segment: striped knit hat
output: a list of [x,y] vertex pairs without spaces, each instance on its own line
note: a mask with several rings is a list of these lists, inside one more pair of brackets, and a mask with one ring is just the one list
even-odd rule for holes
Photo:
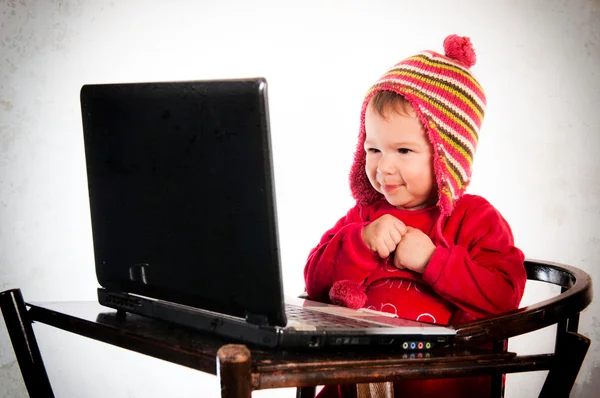
[[438,205],[442,216],[450,215],[456,202],[464,193],[471,177],[473,159],[486,104],[485,94],[477,81],[468,69],[475,64],[476,57],[469,38],[451,35],[444,40],[445,55],[430,51],[423,51],[396,64],[375,83],[368,92],[362,107],[359,138],[350,175],[350,183],[352,194],[359,204],[369,204],[384,197],[372,187],[365,172],[366,155],[363,147],[366,135],[365,126],[365,115],[368,103],[375,93],[382,91],[392,91],[405,97],[412,105],[426,130],[434,150],[433,163],[438,191]]

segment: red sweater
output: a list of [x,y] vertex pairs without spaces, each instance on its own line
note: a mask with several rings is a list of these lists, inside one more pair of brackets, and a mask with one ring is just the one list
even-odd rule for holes
[[[357,205],[338,221],[335,226],[324,234],[318,246],[311,251],[304,272],[307,293],[310,298],[319,301],[328,301],[329,290],[334,282],[341,280],[365,281],[368,300],[366,306],[379,310],[397,313],[400,317],[424,320],[429,322],[456,324],[518,308],[524,289],[526,278],[523,253],[515,247],[510,227],[498,211],[481,196],[465,195],[458,200],[451,216],[441,222],[441,228],[437,228],[439,209],[434,207],[414,211],[397,209],[383,200],[370,205]],[[408,226],[421,229],[437,247],[423,275],[410,271],[397,269],[369,249],[362,240],[361,233],[363,226],[385,214],[392,214]]]

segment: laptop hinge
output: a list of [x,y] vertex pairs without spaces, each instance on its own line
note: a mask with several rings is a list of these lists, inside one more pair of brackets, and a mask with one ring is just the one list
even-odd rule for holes
[[247,312],[246,315],[246,322],[259,326],[267,326],[269,325],[268,318],[267,316],[258,314],[255,314]]

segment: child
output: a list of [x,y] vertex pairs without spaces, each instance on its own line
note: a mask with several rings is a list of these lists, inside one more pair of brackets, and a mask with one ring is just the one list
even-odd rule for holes
[[[482,197],[464,194],[472,173],[471,169],[486,101],[482,88],[468,69],[475,64],[475,54],[468,38],[451,35],[444,40],[445,56],[432,51],[426,51],[397,63],[368,91],[362,107],[359,138],[350,175],[350,187],[357,204],[328,231],[310,253],[304,272],[307,294],[311,299],[323,301],[336,300],[340,293],[332,288],[337,281],[352,281],[360,285],[366,294],[364,307],[396,314],[400,317],[440,324],[456,325],[518,308],[526,281],[523,253],[514,246],[511,229],[499,212]],[[444,397],[489,395],[489,377],[466,378],[400,382],[394,384],[395,396]],[[356,390],[349,386],[325,386],[319,397],[355,396]]]

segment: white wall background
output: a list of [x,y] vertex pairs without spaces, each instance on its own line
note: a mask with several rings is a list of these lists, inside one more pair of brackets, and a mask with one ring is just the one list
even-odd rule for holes
[[[237,0],[170,1],[0,0],[0,290],[19,287],[28,301],[95,300],[95,281],[78,93],[85,83],[223,78],[263,75],[269,80],[272,129],[285,293],[296,294],[303,290],[302,271],[307,254],[321,236],[352,204],[346,181],[358,128],[359,110],[365,91],[388,66],[423,49],[442,50],[442,41],[450,32],[471,36],[479,59],[473,70],[488,93],[488,113],[482,131],[471,192],[486,196],[510,221],[518,244],[528,257],[562,262],[582,268],[598,282],[600,275],[600,111],[600,2],[581,0],[444,1],[440,0],[299,1]],[[219,396],[216,378],[36,324],[35,329],[56,397],[106,397]],[[597,301],[582,315],[580,331],[594,340],[572,396],[595,397],[600,386],[600,321]],[[4,324],[0,319],[0,397],[27,397]],[[544,372],[509,376],[507,388],[508,398],[538,396]],[[511,340],[511,349],[540,353],[553,347],[547,331]],[[293,397],[294,390],[255,392],[256,397]],[[534,302],[549,292],[529,288],[524,302]]]

